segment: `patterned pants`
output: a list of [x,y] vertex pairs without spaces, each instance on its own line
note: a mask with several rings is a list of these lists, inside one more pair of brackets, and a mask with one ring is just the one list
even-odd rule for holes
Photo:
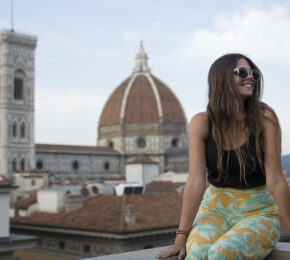
[[187,253],[186,260],[201,260],[206,259],[215,260],[262,259],[270,253],[278,241],[280,236],[280,227],[277,207],[273,198],[265,186],[254,188],[244,189],[224,188],[220,188],[210,185],[207,189],[205,193],[186,244],[186,249]]

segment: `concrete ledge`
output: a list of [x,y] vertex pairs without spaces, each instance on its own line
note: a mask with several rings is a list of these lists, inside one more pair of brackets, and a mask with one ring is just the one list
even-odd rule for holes
[[[137,260],[135,259],[142,260],[156,260],[155,257],[158,252],[168,247],[169,246],[164,246],[166,247],[162,247],[156,248],[143,250],[117,254],[103,256],[84,259],[82,260]],[[279,242],[275,248],[265,259],[268,260],[289,260],[290,258],[290,243],[283,242]],[[166,260],[177,260],[177,259],[176,255],[172,257],[166,258]]]
[[[82,260],[137,260],[135,259],[141,260],[146,259],[151,260],[155,259],[156,260],[155,257],[159,251],[160,251],[168,247],[169,246],[164,246],[166,247],[161,247],[157,248],[149,249],[134,251],[124,253],[109,255],[84,259]],[[170,260],[178,259],[175,257],[171,257],[166,259]]]
[[264,259],[269,260],[275,260],[273,259],[285,260],[290,259],[290,243],[284,242],[279,242],[276,246],[274,250]]

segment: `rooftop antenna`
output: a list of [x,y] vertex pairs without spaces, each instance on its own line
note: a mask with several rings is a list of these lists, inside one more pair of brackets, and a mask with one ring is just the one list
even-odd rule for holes
[[13,0],[9,1],[11,2],[11,32],[14,32],[14,13],[13,4]]

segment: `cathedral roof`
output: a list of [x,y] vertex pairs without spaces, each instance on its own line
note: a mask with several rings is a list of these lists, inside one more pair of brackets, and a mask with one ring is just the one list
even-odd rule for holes
[[150,69],[147,64],[148,57],[144,50],[142,42],[141,41],[140,49],[136,56],[136,65],[131,76],[125,79],[113,92],[104,106],[99,123],[99,127],[117,124],[130,123],[153,123],[157,122],[164,123],[186,124],[186,118],[182,107],[179,101],[173,92],[160,80],[152,74]]
[[54,150],[52,151],[59,150],[78,151],[85,151],[100,152],[104,152],[117,153],[114,149],[110,147],[92,146],[86,146],[70,145],[66,145],[48,144],[35,144],[36,151],[37,150]]
[[145,155],[140,155],[132,161],[127,163],[128,164],[158,164],[158,163],[152,160],[148,157]]

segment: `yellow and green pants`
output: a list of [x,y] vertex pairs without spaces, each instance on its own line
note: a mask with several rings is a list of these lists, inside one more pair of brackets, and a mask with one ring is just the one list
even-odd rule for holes
[[258,259],[262,259],[270,253],[278,241],[280,236],[280,227],[278,214],[278,210],[273,198],[265,186],[254,188],[245,189],[225,188],[220,188],[210,185],[207,189],[205,193],[186,244],[186,260],[201,260],[205,259],[214,260],[232,260],[245,259],[249,260]]

